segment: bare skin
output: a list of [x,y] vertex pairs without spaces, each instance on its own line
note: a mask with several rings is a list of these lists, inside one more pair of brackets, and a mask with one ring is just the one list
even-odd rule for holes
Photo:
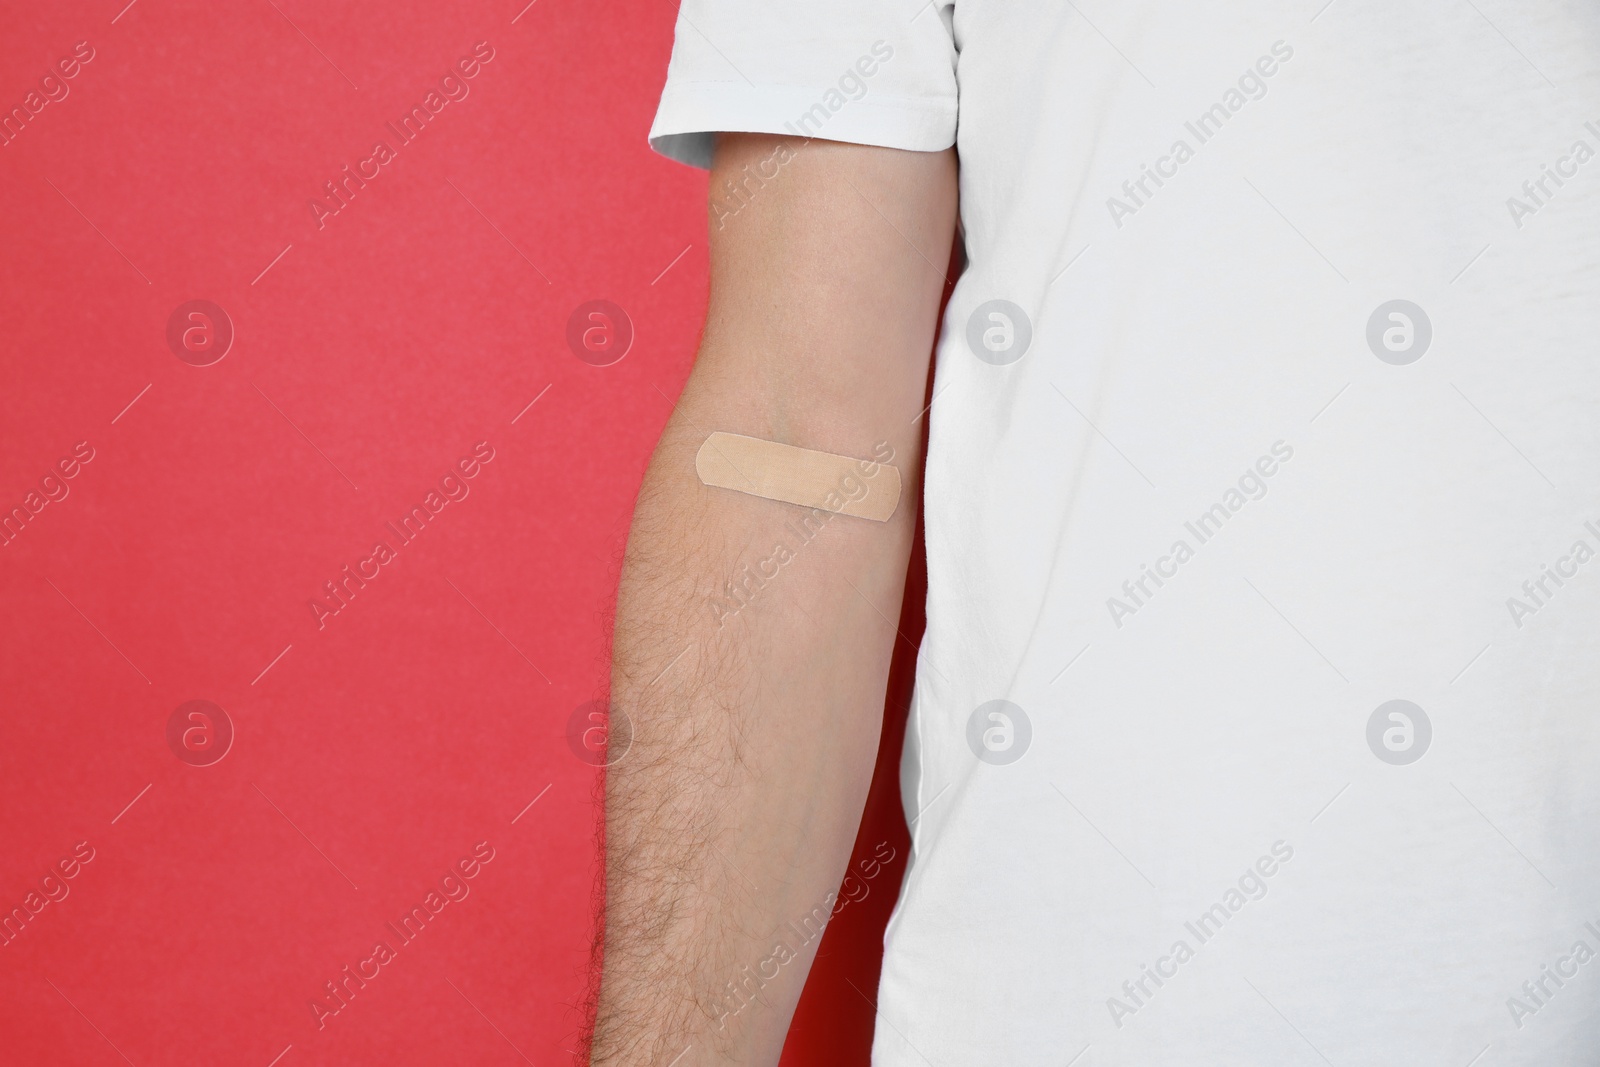
[[[726,204],[724,179],[746,180],[743,207],[711,210],[711,300],[697,362],[656,449],[640,492],[621,579],[614,637],[611,701],[633,720],[634,742],[606,780],[606,898],[602,977],[591,1052],[593,1065],[775,1065],[819,937],[792,954],[774,951],[779,930],[827,914],[844,873],[871,779],[921,485],[920,424],[929,357],[957,210],[955,153],[924,153],[742,133],[720,137],[711,179],[712,202]],[[899,508],[887,524],[841,515],[817,517],[803,508],[699,483],[694,454],[716,429],[868,460],[891,454],[905,484]]]

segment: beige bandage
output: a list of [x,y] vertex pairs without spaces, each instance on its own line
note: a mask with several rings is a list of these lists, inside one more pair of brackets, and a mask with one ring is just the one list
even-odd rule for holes
[[869,460],[862,460],[725,432],[712,433],[697,452],[695,463],[698,476],[704,484],[807,507],[884,522],[894,515],[902,489],[898,468]]

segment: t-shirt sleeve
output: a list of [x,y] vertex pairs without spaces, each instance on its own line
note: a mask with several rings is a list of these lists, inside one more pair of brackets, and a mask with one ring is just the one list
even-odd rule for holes
[[957,112],[956,49],[951,28],[951,0],[859,0],[681,0],[665,88],[649,135],[652,148],[669,157],[704,169],[710,166],[716,132],[774,133],[920,151],[939,151],[955,143]]

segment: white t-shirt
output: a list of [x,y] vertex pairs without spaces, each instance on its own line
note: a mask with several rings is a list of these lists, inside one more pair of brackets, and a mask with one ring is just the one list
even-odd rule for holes
[[684,0],[652,144],[670,156],[705,166],[713,130],[767,131],[919,150],[958,146],[967,261],[941,328],[925,492],[930,594],[902,781],[914,852],[887,939],[873,1063],[900,1065],[1571,1065],[1600,1063],[1600,157],[1600,7],[1568,0],[1112,3],[1107,0],[814,0]]

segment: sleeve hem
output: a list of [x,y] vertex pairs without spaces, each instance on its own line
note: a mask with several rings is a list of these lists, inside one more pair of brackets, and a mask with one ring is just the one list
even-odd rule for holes
[[787,133],[803,139],[816,138],[916,151],[940,151],[955,144],[956,99],[909,98],[873,93],[854,99],[846,97],[835,111],[824,101],[831,88],[696,81],[670,84],[664,91],[648,138],[652,149],[667,157],[701,169],[709,169],[716,132]]

